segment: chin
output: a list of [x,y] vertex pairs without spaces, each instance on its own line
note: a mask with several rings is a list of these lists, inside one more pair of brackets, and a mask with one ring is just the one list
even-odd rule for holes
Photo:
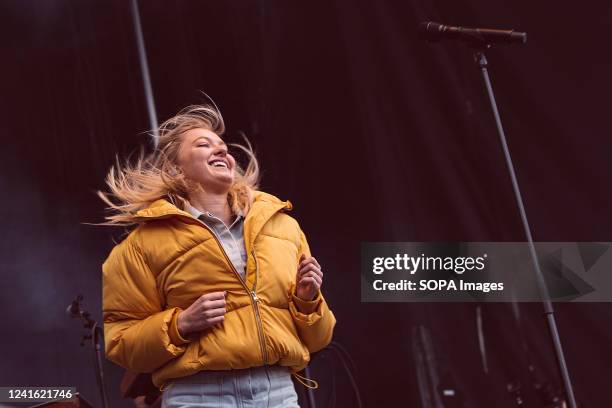
[[234,183],[234,177],[230,178],[217,178],[213,181],[209,180],[205,182],[201,182],[202,186],[208,186],[208,189],[213,190],[219,192],[229,192]]
[[220,177],[217,178],[218,182],[222,184],[226,184],[229,187],[234,184],[235,180],[235,178],[233,174],[231,175]]

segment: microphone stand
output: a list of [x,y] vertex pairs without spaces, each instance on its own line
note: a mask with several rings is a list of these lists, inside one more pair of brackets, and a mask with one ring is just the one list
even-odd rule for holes
[[94,351],[94,372],[100,392],[102,403],[104,408],[108,408],[108,400],[104,380],[104,376],[102,364],[100,339],[103,337],[103,330],[96,321],[91,318],[89,312],[81,309],[81,301],[83,300],[83,296],[79,294],[67,308],[66,313],[73,318],[81,318],[84,322],[83,327],[91,330],[91,334],[84,334],[79,345],[84,346],[86,340],[92,340],[92,344]]
[[554,315],[554,310],[550,298],[547,286],[541,271],[530,228],[525,210],[514,167],[512,162],[505,135],[487,68],[488,64],[484,50],[491,47],[490,45],[480,41],[475,41],[471,46],[475,49],[474,54],[475,61],[481,71],[485,84],[495,119],[506,162],[510,175],[515,196],[529,248],[532,260],[536,273],[536,278],[540,294],[542,298],[542,303],[553,345],[568,402],[570,408],[577,408],[571,381]]

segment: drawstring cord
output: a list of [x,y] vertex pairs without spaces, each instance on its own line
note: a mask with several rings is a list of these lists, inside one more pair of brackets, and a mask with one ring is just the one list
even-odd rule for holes
[[[318,382],[313,379],[310,379],[300,375],[296,372],[291,373],[296,379],[299,382],[306,387],[310,389],[316,389],[319,387]],[[310,382],[310,384],[308,383],[306,382]]]

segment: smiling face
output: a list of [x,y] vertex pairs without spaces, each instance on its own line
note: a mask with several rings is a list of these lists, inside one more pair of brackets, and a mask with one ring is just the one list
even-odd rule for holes
[[235,160],[227,151],[227,146],[219,136],[209,129],[201,128],[187,130],[181,137],[181,142],[178,153],[177,160],[178,164],[182,169],[186,177],[191,180],[198,183],[207,191],[218,193],[227,193],[234,182],[236,164]]

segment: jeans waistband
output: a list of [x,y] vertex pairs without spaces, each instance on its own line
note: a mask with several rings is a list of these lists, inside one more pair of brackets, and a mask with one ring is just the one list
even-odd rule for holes
[[263,376],[268,375],[272,378],[290,377],[290,371],[289,367],[274,365],[265,365],[267,366],[262,366],[243,369],[221,370],[204,370],[188,376],[174,379],[173,382],[182,383],[206,383],[217,382],[222,379],[234,376],[238,377],[245,376]]

